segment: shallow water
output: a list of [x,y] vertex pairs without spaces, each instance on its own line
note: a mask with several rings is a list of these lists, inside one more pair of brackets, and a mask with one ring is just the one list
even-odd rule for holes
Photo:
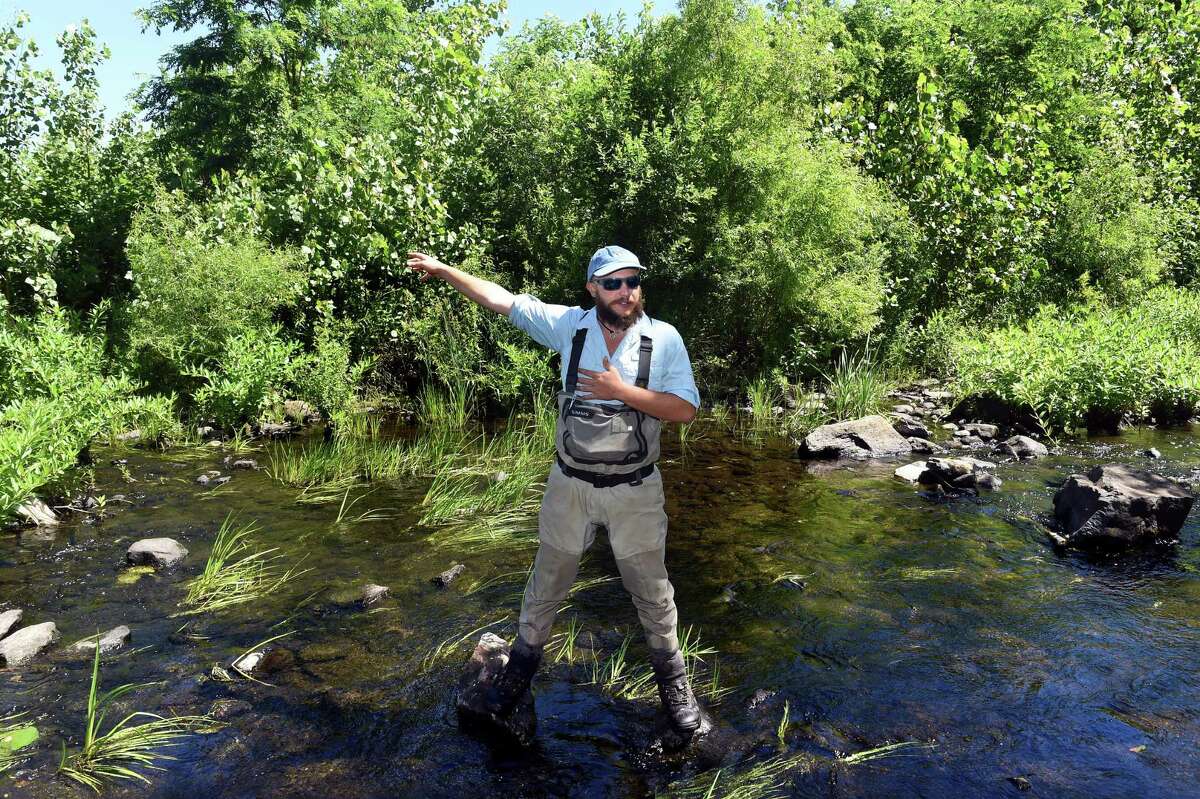
[[[222,731],[191,737],[148,788],[119,784],[110,793],[176,797],[323,796],[462,796],[502,790],[509,796],[638,797],[671,790],[694,776],[707,784],[720,766],[729,776],[779,753],[807,755],[784,780],[786,794],[836,797],[1018,795],[1009,777],[1026,777],[1036,797],[1196,796],[1200,770],[1200,512],[1194,512],[1172,552],[1096,559],[1053,551],[1040,527],[1057,482],[1099,462],[1147,463],[1137,452],[1154,445],[1165,455],[1154,470],[1184,476],[1200,468],[1200,435],[1188,432],[1132,431],[1119,438],[1083,441],[1038,464],[1001,464],[1002,490],[980,499],[931,501],[891,475],[895,465],[802,464],[784,444],[747,445],[713,424],[694,432],[687,454],[668,444],[663,468],[671,520],[668,560],[682,620],[718,651],[721,684],[736,689],[713,708],[716,745],[681,756],[662,755],[653,745],[657,702],[618,700],[586,682],[591,671],[563,663],[543,670],[536,684],[539,730],[536,746],[524,752],[459,730],[453,708],[456,682],[471,645],[462,643],[429,667],[428,654],[441,643],[493,621],[490,629],[510,637],[530,550],[474,553],[439,545],[437,532],[416,525],[424,480],[377,486],[354,509],[391,508],[390,520],[336,525],[337,506],[305,507],[264,471],[235,473],[230,484],[213,490],[195,485],[194,476],[221,465],[221,451],[96,451],[99,493],[124,493],[132,502],[99,524],[71,523],[50,534],[29,530],[0,537],[0,607],[23,606],[26,624],[54,620],[64,636],[54,653],[25,668],[0,671],[0,712],[30,710],[43,736],[35,757],[0,785],[3,796],[92,795],[53,776],[61,738],[78,745],[91,661],[61,654],[70,642],[124,623],[133,629],[133,643],[103,660],[102,686],[151,681],[123,707],[162,713],[204,713],[219,699],[245,702]],[[184,580],[200,571],[217,527],[230,511],[263,527],[257,540],[312,569],[265,601],[213,614],[175,618]],[[573,616],[602,657],[638,628],[634,610],[618,581],[583,590],[560,615],[560,631]],[[298,665],[261,683],[210,681],[209,670],[281,631]],[[133,540],[156,536],[176,537],[191,551],[180,571],[118,583],[122,555]],[[835,758],[899,740],[933,744],[892,758],[850,765]],[[581,571],[584,578],[617,574],[602,536]],[[391,587],[391,596],[367,611],[350,601],[368,581]],[[447,590],[428,580],[457,561],[468,568]],[[775,733],[786,701],[791,722],[781,747]],[[630,659],[645,659],[640,634],[635,636]],[[130,483],[109,460],[127,457]]]

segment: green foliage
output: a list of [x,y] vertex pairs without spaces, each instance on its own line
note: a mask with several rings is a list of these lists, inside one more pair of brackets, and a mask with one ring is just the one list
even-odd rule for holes
[[1069,313],[1047,305],[1028,323],[974,335],[965,335],[953,345],[958,378],[955,392],[962,396],[990,396],[1033,411],[1048,433],[1069,432],[1085,424],[1103,422],[1107,425],[1123,419],[1143,420],[1153,414],[1164,420],[1188,416],[1200,405],[1200,340],[1195,334],[1200,313],[1200,297],[1177,290],[1162,290],[1138,305],[1124,308],[1086,307]]
[[893,384],[873,358],[869,341],[862,352],[852,355],[848,349],[842,351],[831,372],[827,377],[827,407],[834,421],[850,420],[880,413],[885,399]]
[[203,572],[187,584],[187,593],[182,602],[188,609],[185,613],[190,614],[215,611],[257,600],[279,589],[303,572],[294,567],[285,569],[275,548],[252,551],[252,537],[260,528],[254,523],[237,526],[231,513],[223,522],[216,535]]
[[[130,684],[121,685],[102,694],[98,693],[99,679],[100,647],[96,645],[85,721],[83,746],[70,754],[64,749],[58,772],[98,793],[110,783],[117,780],[137,780],[149,785],[150,781],[139,769],[162,770],[157,761],[174,759],[158,750],[181,745],[183,739],[197,730],[216,727],[218,722],[208,716],[176,716],[168,718],[141,711],[130,712],[105,732],[101,732],[106,715],[123,697],[141,686]],[[144,719],[142,724],[130,723]]]
[[349,343],[350,327],[348,323],[325,319],[318,324],[312,353],[302,357],[295,366],[293,377],[299,398],[309,402],[327,419],[335,422],[344,420],[352,410],[357,387],[362,383],[364,375],[375,364],[373,359],[354,361]]
[[283,339],[277,329],[269,328],[265,330],[241,332],[225,342],[224,350],[214,359],[212,366],[197,366],[187,372],[187,376],[200,379],[204,382],[195,392],[192,399],[195,412],[199,418],[210,419],[225,427],[234,427],[245,421],[259,421],[268,409],[282,405],[285,399],[284,388],[293,382],[298,361],[299,345]]

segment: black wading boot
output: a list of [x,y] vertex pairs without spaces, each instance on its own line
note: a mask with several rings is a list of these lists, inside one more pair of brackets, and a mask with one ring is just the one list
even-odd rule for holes
[[518,637],[511,648],[508,661],[503,670],[494,680],[485,693],[483,699],[486,710],[498,717],[503,717],[509,714],[528,690],[542,657],[542,647],[531,646]]
[[688,682],[684,659],[680,651],[669,652],[651,649],[651,658],[660,697],[668,718],[675,731],[685,738],[690,737],[700,726],[701,720],[700,708]]

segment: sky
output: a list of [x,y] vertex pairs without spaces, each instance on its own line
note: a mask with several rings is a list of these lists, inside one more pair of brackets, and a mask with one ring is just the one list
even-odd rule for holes
[[[99,42],[108,45],[112,57],[99,68],[100,98],[109,120],[131,106],[128,96],[147,78],[158,73],[158,59],[172,47],[191,38],[189,34],[143,32],[134,11],[150,4],[150,0],[0,0],[0,25],[8,26],[20,11],[28,12],[30,20],[22,30],[25,39],[32,38],[40,48],[39,66],[55,68],[60,75],[60,54],[53,41],[65,28],[86,18],[96,31]],[[510,31],[519,30],[524,22],[552,14],[564,20],[574,21],[595,11],[605,15],[623,11],[631,22],[636,21],[644,0],[577,0],[573,2],[550,0],[509,0],[507,16]],[[654,14],[664,14],[676,8],[674,0],[652,0]],[[487,50],[495,52],[496,42],[490,42]]]

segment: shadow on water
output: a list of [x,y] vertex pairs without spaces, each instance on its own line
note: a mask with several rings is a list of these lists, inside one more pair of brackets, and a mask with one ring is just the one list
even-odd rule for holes
[[[130,503],[104,522],[9,534],[0,543],[0,598],[24,610],[26,623],[54,620],[63,634],[55,653],[24,668],[0,671],[0,713],[30,710],[44,740],[28,767],[0,784],[6,796],[74,796],[85,792],[53,777],[59,739],[78,746],[91,661],[63,654],[70,642],[124,623],[133,629],[133,642],[103,660],[102,683],[150,682],[122,707],[171,714],[216,712],[228,725],[178,747],[149,787],[121,783],[109,793],[159,797],[332,796],[465,796],[495,791],[511,796],[637,797],[669,792],[693,777],[706,785],[718,767],[731,774],[781,754],[799,758],[780,782],[795,797],[1017,795],[1013,777],[1025,778],[1037,796],[1193,796],[1200,773],[1200,590],[1199,521],[1194,513],[1176,549],[1163,553],[1093,559],[1052,550],[1040,526],[1056,484],[1073,472],[1104,461],[1143,462],[1139,450],[1156,445],[1165,455],[1155,468],[1183,476],[1200,466],[1200,436],[1146,431],[1074,445],[1038,464],[1001,464],[1002,491],[984,498],[934,503],[891,476],[894,465],[801,464],[782,442],[747,444],[712,424],[662,463],[671,520],[668,560],[683,624],[698,628],[730,693],[712,710],[720,728],[712,746],[679,757],[655,748],[656,701],[618,699],[590,683],[589,646],[602,661],[632,632],[631,661],[645,662],[634,610],[618,581],[598,582],[571,599],[557,630],[574,617],[582,630],[579,663],[552,663],[536,681],[539,728],[536,745],[523,751],[459,730],[454,712],[454,688],[471,645],[454,639],[480,627],[511,637],[530,550],[454,551],[417,523],[426,479],[378,483],[357,509],[394,508],[388,520],[336,523],[337,505],[306,506],[264,471],[242,472],[215,490],[195,485],[196,475],[221,465],[222,452],[99,453],[98,464],[126,457],[129,481],[117,467],[96,467],[101,493],[126,495]],[[183,581],[201,571],[217,528],[230,511],[262,525],[257,541],[312,569],[282,591],[212,615],[176,616]],[[262,683],[213,680],[212,669],[281,631],[292,660]],[[119,567],[130,542],[155,535],[177,538],[191,551],[181,570],[128,580]],[[934,745],[863,763],[839,763],[844,755],[904,740]],[[602,537],[587,559],[581,577],[614,577],[617,569]],[[366,609],[354,601],[366,582],[390,586],[389,597]],[[428,581],[455,562],[466,564],[463,576],[443,590]],[[786,702],[789,723],[778,740]]]

